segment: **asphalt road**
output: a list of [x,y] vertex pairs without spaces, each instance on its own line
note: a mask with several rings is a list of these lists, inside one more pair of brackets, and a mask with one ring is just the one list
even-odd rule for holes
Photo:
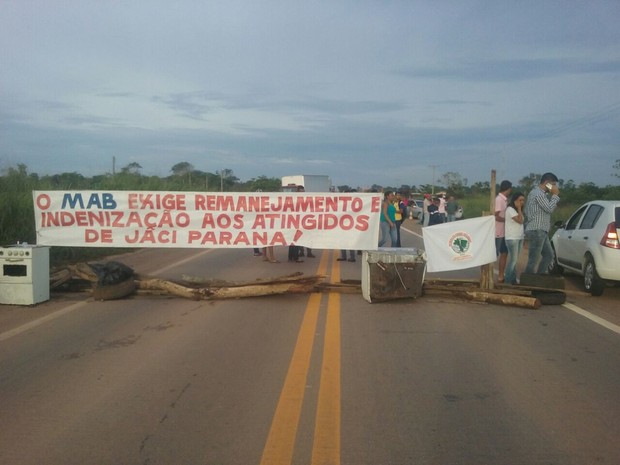
[[[0,464],[144,464],[248,464],[348,464],[352,465],[467,464],[620,464],[620,333],[619,288],[612,288],[599,298],[570,294],[568,306],[546,306],[532,310],[427,296],[414,300],[369,304],[359,294],[324,294],[280,296],[213,302],[145,295],[117,301],[96,302],[82,294],[53,294],[51,301],[32,307],[0,306]],[[141,273],[176,279],[183,274],[240,281],[299,272],[328,274],[330,280],[360,279],[360,263],[337,262],[333,251],[315,251],[317,257],[300,264],[286,263],[286,250],[275,250],[282,263],[270,264],[246,250],[145,250],[118,258]],[[421,246],[418,226],[408,221],[403,232],[404,246]],[[578,278],[567,278],[569,288],[578,289]]]

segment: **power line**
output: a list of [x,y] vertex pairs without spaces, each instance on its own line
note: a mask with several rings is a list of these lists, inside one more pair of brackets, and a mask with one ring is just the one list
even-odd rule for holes
[[620,112],[620,102],[616,102],[605,107],[597,111],[571,121],[561,124],[554,128],[552,128],[536,136],[535,140],[528,141],[514,147],[504,150],[503,152],[513,151],[538,142],[542,140],[553,138],[570,131],[583,127],[590,126],[598,122],[608,118],[615,114]]

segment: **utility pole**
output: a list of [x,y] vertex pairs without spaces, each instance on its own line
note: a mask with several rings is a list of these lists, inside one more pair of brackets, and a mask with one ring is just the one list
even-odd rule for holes
[[435,169],[440,165],[429,165],[432,169],[432,190],[431,195],[434,195],[435,181]]

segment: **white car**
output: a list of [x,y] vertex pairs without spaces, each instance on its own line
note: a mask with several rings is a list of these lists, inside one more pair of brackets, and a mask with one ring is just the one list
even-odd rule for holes
[[421,219],[424,213],[423,206],[423,200],[410,200],[409,203],[409,208],[411,211],[411,216],[415,219]]
[[577,209],[572,215],[567,222],[563,223],[555,233],[551,240],[555,253],[555,265],[560,272],[565,271],[573,272],[583,276],[585,289],[593,295],[601,295],[606,285],[620,282],[620,243],[618,233],[620,229],[620,201],[606,201],[598,200],[586,203]]

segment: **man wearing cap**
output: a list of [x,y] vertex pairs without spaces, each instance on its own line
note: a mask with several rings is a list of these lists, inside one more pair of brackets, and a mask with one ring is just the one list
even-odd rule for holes
[[540,184],[532,189],[527,198],[524,212],[527,219],[525,227],[525,238],[528,243],[528,261],[525,269],[525,273],[548,274],[554,254],[548,235],[551,227],[551,216],[559,201],[559,189],[557,185],[558,179],[553,173],[546,173],[541,176]]

